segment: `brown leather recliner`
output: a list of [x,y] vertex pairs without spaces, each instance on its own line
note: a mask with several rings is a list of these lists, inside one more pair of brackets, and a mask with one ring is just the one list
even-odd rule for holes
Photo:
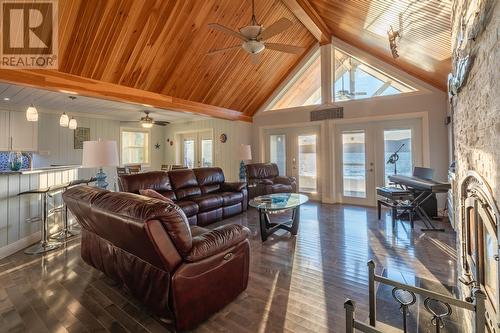
[[66,191],[63,195],[64,201],[82,228],[81,253],[83,260],[124,286],[129,292],[162,318],[173,320],[178,331],[192,328],[232,301],[247,287],[249,270],[249,243],[247,239],[250,232],[246,227],[236,224],[226,225],[210,230],[188,224],[185,214],[178,206],[135,194],[109,191],[87,186],[77,186]]
[[279,176],[279,169],[275,163],[256,163],[254,164],[247,164],[246,167],[247,178],[249,185],[254,185],[250,187],[255,189],[250,197],[267,194],[278,193],[292,193],[297,191],[296,177],[283,176]]
[[175,170],[169,172],[159,171],[148,172],[139,174],[119,176],[118,181],[120,191],[129,192],[138,194],[140,189],[153,189],[176,203],[185,213],[190,224],[203,226],[240,213],[247,210],[248,205],[248,195],[246,183],[226,183],[222,169],[217,167]]

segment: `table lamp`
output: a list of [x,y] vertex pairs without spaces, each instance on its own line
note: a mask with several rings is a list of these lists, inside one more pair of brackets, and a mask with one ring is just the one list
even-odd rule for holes
[[252,159],[251,149],[251,145],[247,145],[241,144],[239,148],[239,159],[241,160],[240,165],[240,170],[239,175],[240,181],[246,181],[246,172],[245,165],[244,161],[248,161]]
[[106,181],[106,175],[103,170],[103,167],[115,167],[119,165],[119,161],[116,141],[106,141],[101,140],[97,141],[84,141],[83,146],[82,167],[87,168],[100,168],[96,176],[96,186],[103,189],[107,188],[108,184]]

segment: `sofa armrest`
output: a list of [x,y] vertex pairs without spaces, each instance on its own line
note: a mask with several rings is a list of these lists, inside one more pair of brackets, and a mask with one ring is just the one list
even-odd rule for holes
[[274,183],[289,185],[291,185],[296,182],[296,178],[295,177],[283,176],[278,176],[274,178]]
[[250,234],[250,230],[248,228],[238,224],[227,225],[221,226],[210,231],[192,238],[192,250],[185,256],[184,260],[188,262],[196,262],[221,252],[247,239]]
[[221,189],[222,191],[235,192],[239,192],[246,188],[247,187],[247,183],[243,182],[226,182],[221,185]]

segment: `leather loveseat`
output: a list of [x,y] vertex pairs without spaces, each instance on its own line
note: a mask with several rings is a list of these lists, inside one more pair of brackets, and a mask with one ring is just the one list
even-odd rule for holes
[[191,225],[204,226],[247,210],[248,204],[248,195],[246,183],[232,183],[226,182],[222,169],[217,167],[175,170],[167,172],[156,171],[130,175],[119,176],[118,181],[120,191],[139,194],[139,190],[152,189],[170,199],[182,209]]
[[183,331],[194,327],[233,300],[247,287],[249,270],[249,243],[247,239],[249,231],[246,227],[236,224],[226,225],[210,230],[195,226],[190,226],[183,211],[176,205],[130,193],[114,192],[87,186],[77,186],[66,191],[63,195],[64,201],[82,228],[81,241],[81,255],[85,262],[101,271],[124,287],[165,322],[174,324],[177,330]]
[[252,189],[254,189],[251,197],[259,195],[278,193],[292,193],[297,191],[297,185],[295,177],[284,176],[280,176],[278,166],[274,163],[255,163],[246,165],[246,170],[248,182]]

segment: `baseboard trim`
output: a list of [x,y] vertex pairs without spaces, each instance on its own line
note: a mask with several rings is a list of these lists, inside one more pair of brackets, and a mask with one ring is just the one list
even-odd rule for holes
[[38,231],[34,233],[13,243],[12,243],[0,248],[0,259],[2,259],[19,251],[41,240],[41,233],[42,232]]

